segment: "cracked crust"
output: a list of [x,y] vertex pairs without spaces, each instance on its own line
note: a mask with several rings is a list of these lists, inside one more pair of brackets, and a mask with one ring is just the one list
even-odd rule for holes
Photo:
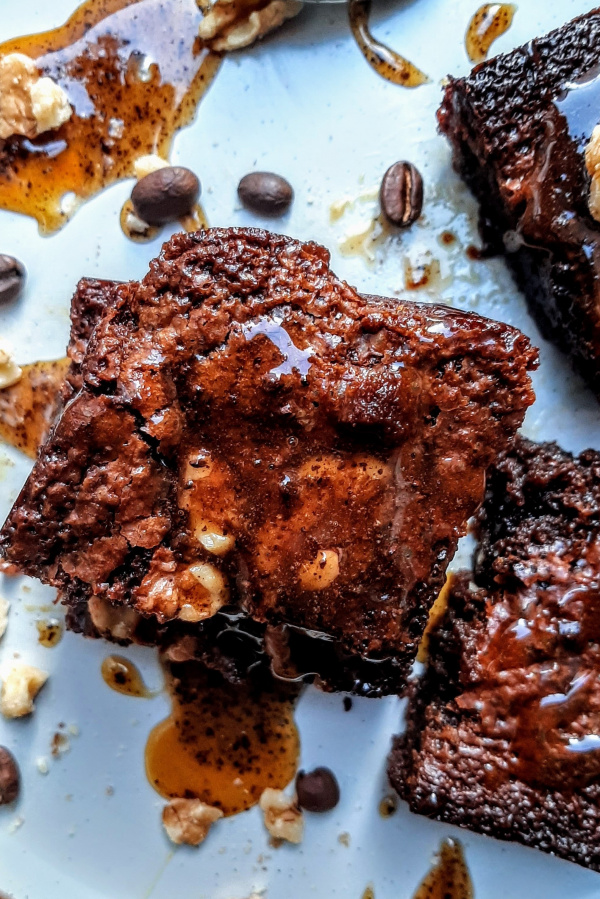
[[[164,621],[202,603],[187,573],[196,562],[209,563],[226,580],[232,601],[258,622],[291,625],[328,634],[346,653],[394,658],[406,670],[459,537],[482,499],[484,471],[511,439],[533,397],[527,371],[537,359],[525,336],[505,325],[446,308],[362,297],[330,273],[327,250],[251,229],[214,230],[172,237],[142,282],[115,286],[85,352],[86,333],[73,339],[74,383],[82,386],[66,408],[0,535],[3,556],[81,602],[91,595],[128,605]],[[211,554],[197,537],[198,502],[214,533],[230,533],[235,546],[222,557]],[[301,580],[323,549],[337,554],[339,571],[333,579]],[[191,455],[202,474],[188,477]]]

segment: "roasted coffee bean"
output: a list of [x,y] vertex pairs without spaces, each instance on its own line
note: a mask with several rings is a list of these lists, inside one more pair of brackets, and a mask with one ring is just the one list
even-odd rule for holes
[[20,779],[19,770],[15,759],[8,749],[0,746],[0,805],[5,805],[13,802],[18,798],[20,787]]
[[423,204],[423,182],[419,171],[410,163],[400,160],[390,167],[386,172],[382,181],[380,191],[380,203],[383,214],[393,224],[400,227],[410,227],[420,216]]
[[145,222],[151,225],[160,225],[175,221],[191,212],[200,195],[200,182],[194,173],[187,168],[176,166],[162,168],[150,173],[137,182],[131,194],[131,199],[136,215]]
[[283,178],[273,173],[265,172],[254,172],[243,177],[238,186],[238,195],[243,205],[248,209],[258,214],[268,216],[278,216],[284,214],[289,208],[292,202],[294,194],[291,185]]
[[25,279],[25,270],[22,264],[12,256],[0,254],[0,304],[6,303],[18,299],[23,290]]
[[339,786],[334,774],[327,767],[319,767],[308,773],[300,771],[296,778],[296,788],[298,804],[301,808],[311,812],[325,812],[331,810],[338,804],[340,797]]

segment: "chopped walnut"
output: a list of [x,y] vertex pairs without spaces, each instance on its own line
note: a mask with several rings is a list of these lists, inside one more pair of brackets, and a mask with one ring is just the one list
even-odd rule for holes
[[134,173],[137,180],[140,180],[146,176],[158,170],[169,166],[169,162],[156,154],[149,154],[137,158],[134,163]]
[[22,375],[22,370],[14,361],[11,354],[6,346],[0,343],[0,389],[6,388],[14,384],[19,381]]
[[2,638],[6,631],[8,623],[8,615],[10,607],[9,601],[3,597],[0,596],[0,638]]
[[590,193],[589,192],[588,204],[591,215],[596,221],[600,221],[600,125],[597,125],[594,129],[585,150],[585,161],[587,170],[591,178]]
[[298,14],[303,4],[297,0],[272,0],[260,9],[246,9],[234,0],[217,0],[211,6],[200,24],[199,31],[200,38],[211,46],[213,50],[220,52],[234,51],[250,45],[263,36],[281,25],[288,19]]
[[319,550],[316,557],[313,561],[305,563],[301,566],[299,574],[299,581],[304,590],[315,591],[325,589],[331,585],[339,575],[339,557],[337,552],[333,550]]
[[218,808],[208,805],[197,799],[188,799],[179,798],[171,800],[163,809],[162,816],[163,825],[169,838],[173,843],[197,846],[205,840],[212,825],[215,821],[223,817],[223,812]]
[[132,640],[141,617],[135,610],[125,606],[115,606],[100,597],[92,596],[88,603],[88,608],[93,625],[102,637],[119,642],[128,642]]
[[265,827],[273,838],[283,840],[297,844],[303,840],[304,819],[295,799],[288,798],[282,790],[267,788],[262,793],[259,804],[264,816]]
[[12,53],[0,57],[0,139],[5,139],[16,134],[32,138],[47,131],[57,129],[71,117],[72,111],[65,91],[50,78],[40,76],[34,60],[24,54]]
[[26,716],[34,711],[34,699],[49,677],[47,673],[35,667],[20,662],[12,667],[3,681],[0,693],[0,711],[5,718],[16,718]]

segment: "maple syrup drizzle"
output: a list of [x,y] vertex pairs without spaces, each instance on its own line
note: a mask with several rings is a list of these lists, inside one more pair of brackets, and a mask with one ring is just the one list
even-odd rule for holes
[[133,662],[122,656],[116,655],[110,655],[102,661],[101,671],[103,679],[108,686],[115,691],[128,696],[143,698],[151,698],[156,694],[148,690],[138,669]]
[[58,619],[51,618],[47,620],[40,620],[36,621],[36,625],[38,632],[38,642],[43,646],[47,648],[52,648],[58,644],[61,640],[63,635],[63,627],[61,623]]
[[473,16],[469,23],[465,38],[466,51],[470,60],[477,63],[485,60],[492,43],[507,31],[511,26],[517,7],[511,3],[492,3],[482,5]]
[[474,893],[471,878],[464,857],[460,843],[452,839],[446,839],[441,845],[437,862],[426,876],[415,893],[413,899],[474,899]]
[[51,77],[64,89],[74,110],[72,118],[56,131],[44,133],[32,141],[22,137],[9,138],[0,151],[0,208],[29,215],[38,220],[41,233],[57,231],[74,213],[79,204],[115,181],[132,176],[135,158],[153,153],[167,159],[174,132],[191,121],[198,103],[220,67],[221,57],[201,45],[196,34],[203,14],[195,0],[86,0],[64,25],[45,33],[12,39],[0,45],[0,55],[18,51],[36,59],[42,73]]
[[380,800],[379,807],[379,813],[381,817],[386,819],[394,815],[397,810],[397,797],[394,795],[387,795]]
[[23,452],[31,458],[35,458],[38,448],[46,437],[58,406],[60,390],[71,361],[65,358],[56,361],[40,362],[22,366],[22,376],[16,383],[0,391],[0,438]]
[[198,798],[210,805],[220,807],[227,817],[256,805],[265,787],[283,788],[293,780],[297,769],[299,753],[299,738],[293,716],[295,692],[257,689],[244,684],[231,684],[194,663],[178,665],[177,677],[167,677],[172,699],[172,714],[157,725],[149,735],[145,755],[147,779],[162,797],[169,799],[180,797]]
[[408,60],[374,38],[369,29],[369,19],[371,8],[371,0],[350,0],[349,9],[349,16],[350,26],[355,39],[364,57],[374,70],[383,78],[395,84],[409,88],[414,88],[430,82],[429,77]]

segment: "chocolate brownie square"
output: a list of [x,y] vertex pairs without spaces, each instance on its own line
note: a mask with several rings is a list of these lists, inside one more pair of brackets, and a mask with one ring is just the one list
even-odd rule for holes
[[317,245],[249,229],[214,230],[171,238],[143,281],[116,286],[82,352],[72,350],[81,388],[67,405],[0,535],[3,557],[59,589],[68,602],[106,603],[131,609],[162,624],[174,620],[197,624],[232,605],[260,624],[320,633],[348,656],[390,661],[402,680],[411,665],[428,614],[458,540],[482,499],[485,470],[511,440],[533,398],[528,372],[537,358],[525,336],[505,325],[451,309],[360,296],[330,271],[328,253]]
[[600,454],[589,449],[576,459],[553,444],[537,445],[522,439],[492,471],[479,521],[480,537],[474,576],[463,572],[451,582],[447,613],[431,636],[429,666],[411,698],[406,732],[395,740],[389,763],[389,779],[413,811],[502,839],[520,842],[600,871]]
[[438,116],[440,128],[451,142],[455,167],[469,185],[480,203],[482,236],[490,249],[503,250],[543,334],[565,351],[598,396],[600,392],[600,225],[590,212],[590,178],[586,167],[585,150],[595,126],[600,122],[600,10],[596,9],[512,52],[476,66],[467,78],[450,78]]

